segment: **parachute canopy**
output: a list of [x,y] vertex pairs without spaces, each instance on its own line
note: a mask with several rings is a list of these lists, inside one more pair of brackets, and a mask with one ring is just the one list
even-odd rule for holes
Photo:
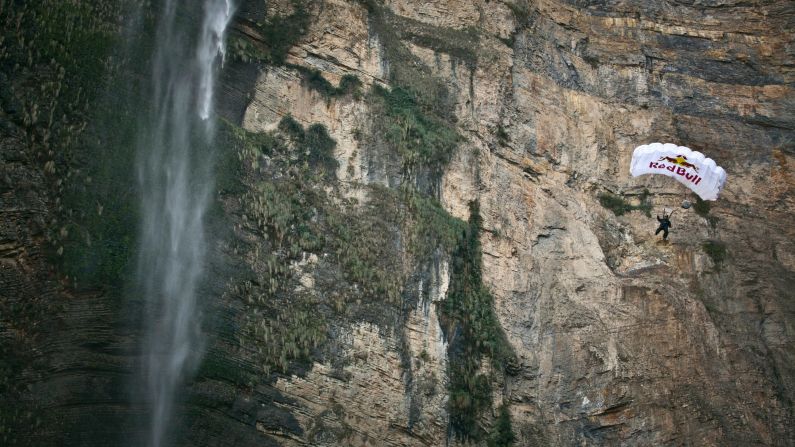
[[706,157],[701,153],[690,149],[686,147],[673,144],[653,143],[639,146],[634,150],[630,168],[630,172],[633,177],[646,174],[661,174],[674,178],[692,190],[704,200],[716,200],[726,180],[726,172],[711,159]]

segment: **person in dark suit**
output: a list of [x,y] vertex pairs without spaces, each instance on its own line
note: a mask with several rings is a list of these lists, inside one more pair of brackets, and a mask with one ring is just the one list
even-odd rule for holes
[[657,219],[660,224],[655,232],[655,236],[656,235],[663,231],[663,240],[667,240],[667,238],[671,224],[668,214],[664,214],[662,218],[657,214]]

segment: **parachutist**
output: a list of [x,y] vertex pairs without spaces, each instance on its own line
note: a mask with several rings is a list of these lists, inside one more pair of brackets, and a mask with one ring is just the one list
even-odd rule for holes
[[657,219],[660,223],[659,227],[655,230],[655,235],[659,234],[660,231],[663,231],[663,240],[667,240],[668,231],[671,226],[671,223],[668,215],[665,213],[661,219],[659,215],[657,215]]

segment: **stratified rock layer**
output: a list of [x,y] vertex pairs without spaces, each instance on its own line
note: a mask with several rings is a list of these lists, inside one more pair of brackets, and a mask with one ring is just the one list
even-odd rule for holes
[[[443,37],[447,29],[476,29],[479,36],[470,61],[414,38],[403,43],[453,91],[458,128],[466,138],[443,180],[442,201],[450,213],[466,219],[468,200],[480,199],[483,215],[484,276],[495,296],[500,321],[521,361],[520,373],[507,378],[501,394],[510,407],[517,444],[585,445],[742,444],[788,445],[792,443],[793,287],[792,173],[793,100],[792,5],[784,1],[751,6],[740,2],[690,5],[668,2],[611,5],[540,1],[523,6],[492,2],[417,2],[397,0],[385,3],[392,16],[428,25]],[[598,203],[599,192],[622,194],[631,201],[648,188],[653,211],[679,206],[681,199],[693,199],[681,185],[662,179],[629,177],[628,164],[634,146],[652,141],[679,142],[706,152],[730,172],[726,190],[705,217],[687,209],[676,212],[671,240],[663,244],[652,234],[657,222],[638,211],[618,217]],[[352,72],[369,82],[387,82],[390,61],[362,44],[384,38],[376,33],[362,34],[368,18],[357,5],[327,2],[306,36],[290,53],[293,63],[317,69],[331,80]],[[251,130],[273,128],[281,115],[289,112],[301,122],[323,122],[340,143],[337,152],[341,166],[355,165],[353,181],[367,182],[366,165],[349,157],[368,152],[348,135],[367,110],[327,100],[276,70],[262,75],[243,124]],[[408,415],[374,410],[356,431],[385,427],[368,435],[374,444],[393,445]],[[286,379],[281,388],[313,400],[333,392],[319,390],[323,365],[305,378]],[[381,384],[346,401],[352,408],[386,399],[398,406],[404,397],[382,391],[401,387]],[[705,241],[724,243],[729,257],[718,264],[704,250]],[[436,445],[448,436],[440,427],[430,438],[415,437],[398,445]],[[361,348],[390,357],[389,337]],[[443,362],[434,374],[444,376]]]

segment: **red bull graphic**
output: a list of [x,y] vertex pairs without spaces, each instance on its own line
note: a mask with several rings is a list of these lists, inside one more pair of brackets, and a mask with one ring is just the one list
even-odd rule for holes
[[726,180],[726,172],[711,159],[698,152],[686,147],[668,143],[654,143],[637,146],[633,151],[630,166],[630,173],[634,178],[645,174],[662,175],[670,177],[681,183],[695,193],[703,200],[717,200]]
[[[650,162],[649,167],[653,169],[667,169],[668,171],[684,177],[686,180],[690,181],[696,185],[698,185],[702,178],[696,174],[687,172],[689,168],[698,173],[698,167],[687,161],[686,157],[682,155],[677,155],[677,157],[662,156],[657,162]],[[671,164],[659,163],[662,161],[670,163]]]
[[698,167],[691,163],[687,161],[687,157],[683,155],[677,155],[674,159],[674,157],[663,156],[657,161],[664,161],[688,168],[692,168],[697,174],[699,172]]

